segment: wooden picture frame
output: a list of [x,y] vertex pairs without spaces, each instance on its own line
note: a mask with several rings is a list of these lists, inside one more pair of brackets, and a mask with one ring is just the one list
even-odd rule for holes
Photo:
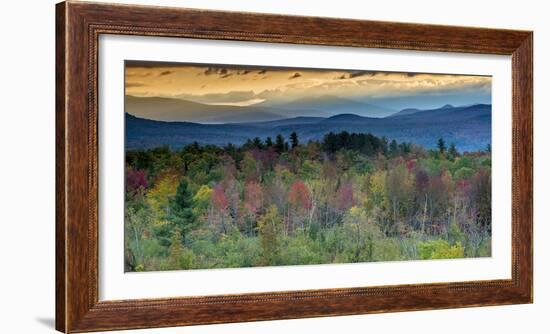
[[[533,34],[529,31],[522,31],[323,18],[213,11],[189,9],[119,5],[66,1],[56,6],[56,329],[65,332],[77,332],[189,325],[419,310],[527,303],[533,302],[532,196],[533,180]],[[512,278],[499,280],[350,288],[176,298],[112,301],[98,301],[98,133],[97,110],[98,37],[103,34],[181,37],[203,39],[251,41],[374,48],[508,55],[512,57],[512,200]]]

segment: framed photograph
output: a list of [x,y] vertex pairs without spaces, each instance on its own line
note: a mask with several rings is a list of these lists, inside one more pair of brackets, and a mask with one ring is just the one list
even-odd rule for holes
[[532,100],[532,32],[476,28],[91,3],[67,1],[57,5],[56,102],[56,329],[65,332],[110,330],[512,304],[532,303]]

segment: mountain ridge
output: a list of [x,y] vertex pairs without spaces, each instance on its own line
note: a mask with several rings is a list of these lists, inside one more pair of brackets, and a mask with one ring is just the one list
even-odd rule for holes
[[484,149],[491,139],[491,105],[480,104],[472,106],[427,110],[397,117],[371,118],[353,114],[340,114],[329,117],[298,117],[262,122],[250,122],[215,124],[207,124],[195,122],[172,122],[148,120],[126,113],[126,147],[132,149],[148,148],[165,144],[177,148],[195,141],[202,144],[223,145],[230,143],[241,144],[247,140],[256,137],[263,139],[269,136],[273,138],[280,133],[287,137],[292,132],[297,132],[301,141],[320,140],[327,133],[344,131],[362,133],[370,133],[404,142],[410,142],[427,147],[434,147],[438,138],[443,138],[449,143],[454,142],[459,150],[471,150]]
[[217,104],[211,105],[173,97],[142,97],[125,95],[125,110],[131,114],[142,118],[167,121],[179,121],[183,120],[206,123],[224,123],[259,122],[270,121],[302,116],[317,117],[315,116],[328,117],[345,113],[351,113],[366,117],[374,117],[381,118],[393,114],[394,110],[370,104],[333,96],[323,96],[298,99],[291,103],[273,104],[260,103],[248,106],[223,105]]

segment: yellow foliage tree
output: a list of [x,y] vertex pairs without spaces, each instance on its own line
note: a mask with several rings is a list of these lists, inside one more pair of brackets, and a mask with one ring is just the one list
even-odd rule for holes
[[153,188],[148,192],[147,197],[147,201],[153,210],[154,213],[158,220],[164,220],[169,212],[169,201],[171,197],[175,196],[177,188],[179,184],[179,178],[177,175],[169,174],[160,178]]
[[205,215],[210,205],[212,195],[213,191],[208,185],[202,185],[194,196],[193,198],[195,205],[194,210],[196,215],[199,216]]

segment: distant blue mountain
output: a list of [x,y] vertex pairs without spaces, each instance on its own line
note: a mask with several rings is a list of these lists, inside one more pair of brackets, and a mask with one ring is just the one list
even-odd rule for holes
[[[428,110],[424,110],[416,108],[407,108],[388,116],[389,117],[393,117],[409,115],[414,114],[419,112],[428,111]],[[454,106],[449,104],[446,104],[441,107],[436,109],[430,109],[430,110],[437,111],[441,111],[445,109],[451,109],[455,108]]]
[[407,108],[389,116],[387,117],[393,117],[407,115],[413,114],[423,110],[421,110],[416,108]]
[[339,123],[363,122],[376,119],[377,118],[368,117],[364,117],[354,114],[347,113],[345,114],[341,114],[333,116],[326,118],[321,121],[323,123],[330,123],[334,124]]
[[324,95],[322,96],[308,97],[292,101],[292,102],[284,104],[264,104],[266,105],[279,110],[295,111],[304,110],[311,110],[316,111],[316,115],[326,116],[342,114],[355,114],[360,116],[382,118],[395,113],[395,110],[368,103],[364,102],[360,102],[352,100],[329,95]]
[[297,117],[287,118],[283,119],[270,121],[260,122],[253,122],[241,123],[245,125],[250,125],[262,127],[272,127],[289,125],[300,124],[312,124],[317,123],[325,119],[324,117],[318,117],[301,116]]
[[319,140],[327,133],[344,131],[362,133],[370,133],[403,142],[411,142],[429,148],[435,147],[438,138],[444,138],[447,143],[455,143],[459,151],[473,151],[483,149],[491,142],[491,105],[484,104],[462,107],[445,106],[441,108],[428,110],[420,110],[410,113],[397,113],[385,118],[363,117],[359,115],[346,113],[328,117],[296,117],[270,121],[221,124],[203,124],[187,122],[170,122],[147,120],[126,114],[126,148],[131,149],[149,148],[162,145],[167,145],[177,148],[196,141],[202,144],[224,145],[228,143],[241,144],[250,138],[257,137],[264,139],[269,136],[273,138],[280,133],[287,137],[291,132],[296,131],[301,141]]

